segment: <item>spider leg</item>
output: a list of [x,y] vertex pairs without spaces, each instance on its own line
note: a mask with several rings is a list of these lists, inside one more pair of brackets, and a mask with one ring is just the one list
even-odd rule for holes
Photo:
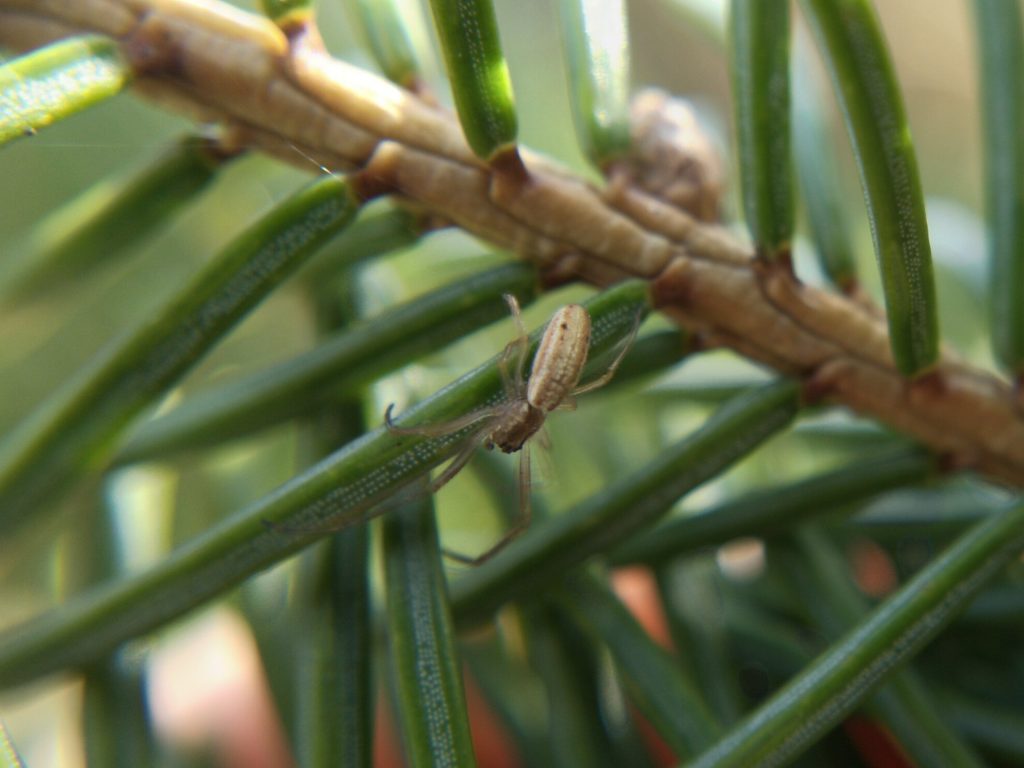
[[295,536],[315,534],[323,535],[337,533],[352,527],[367,524],[373,519],[390,510],[399,502],[414,496],[407,487],[400,487],[389,496],[370,502],[362,502],[355,511],[361,510],[362,514],[355,516],[350,513],[337,520],[325,520],[313,522],[296,523],[276,522],[263,518],[260,522],[264,529],[273,534],[285,536]]
[[523,385],[521,380],[514,380],[510,374],[509,369],[509,362],[512,358],[519,350],[517,346],[518,339],[510,342],[506,345],[498,362],[498,366],[501,377],[506,400],[514,400],[521,396]]
[[506,346],[506,355],[518,353],[515,375],[515,388],[514,392],[519,393],[525,388],[525,367],[529,344],[529,338],[522,317],[520,308],[517,299],[512,294],[504,294],[505,299],[509,306],[517,331],[517,337]]
[[480,433],[471,437],[455,457],[441,473],[426,486],[429,493],[436,493],[457,475],[469,461],[480,445]]
[[552,447],[551,437],[546,425],[542,425],[541,427],[535,435],[538,444],[543,451],[550,451]]
[[480,421],[495,416],[498,412],[500,407],[488,407],[479,409],[449,421],[437,424],[421,425],[410,427],[400,427],[395,424],[391,416],[394,406],[393,402],[386,409],[384,420],[384,425],[389,432],[400,435],[411,435],[429,437],[442,437],[456,432]]
[[522,317],[521,310],[518,301],[514,295],[505,293],[503,297],[508,305],[516,327],[518,339],[521,339],[528,336]]
[[[265,529],[273,533],[284,535],[317,534],[335,533],[358,524],[363,524],[394,507],[398,503],[417,497],[422,493],[436,493],[462,470],[479,447],[481,438],[486,433],[488,428],[483,428],[469,438],[464,445],[440,475],[425,486],[404,487],[390,497],[368,506],[371,511],[361,517],[345,519],[341,521],[300,524],[279,523],[264,519],[261,523]],[[387,419],[391,418],[389,406]]]
[[611,380],[626,354],[631,347],[636,338],[640,325],[642,315],[638,313],[631,331],[627,337],[621,342],[622,348],[605,372],[599,377],[584,385],[579,386],[572,390],[569,396],[574,396],[595,390],[605,385]]
[[542,485],[549,488],[557,488],[559,484],[559,478],[553,458],[552,443],[550,434],[545,425],[533,437],[533,443],[538,447],[540,451],[532,451],[530,456],[531,470],[533,477],[540,477],[537,481],[531,481],[531,487]]
[[476,566],[483,564],[496,555],[529,527],[532,519],[532,503],[530,491],[531,481],[531,474],[529,448],[527,444],[520,455],[519,471],[520,513],[511,526],[495,544],[478,556],[471,557],[447,550],[443,550],[443,554],[450,559],[467,565]]

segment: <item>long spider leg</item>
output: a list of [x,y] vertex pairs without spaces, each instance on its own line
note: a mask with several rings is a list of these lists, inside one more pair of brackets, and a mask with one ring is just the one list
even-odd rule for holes
[[543,451],[550,451],[552,447],[551,437],[546,424],[543,424],[535,435],[538,444]]
[[451,434],[480,421],[494,416],[499,412],[500,408],[496,406],[481,408],[450,421],[438,424],[421,425],[409,427],[400,427],[394,423],[391,416],[394,406],[393,402],[387,407],[384,418],[385,428],[391,433],[401,435],[411,435],[429,437],[440,437]]
[[511,526],[501,538],[487,550],[475,557],[470,557],[446,550],[442,551],[446,557],[466,565],[477,566],[485,563],[500,552],[517,537],[527,530],[532,520],[532,502],[530,490],[531,482],[531,475],[529,447],[527,444],[520,455],[519,471],[520,513]]
[[[553,460],[552,442],[550,434],[545,424],[535,435],[530,447],[534,445],[540,450],[532,450],[530,455],[531,475],[539,475],[539,483],[547,486],[558,487],[558,477]],[[531,479],[531,488],[534,484]]]
[[516,364],[515,393],[519,394],[525,387],[525,368],[529,345],[529,338],[523,321],[521,311],[517,300],[512,294],[504,294],[505,299],[509,306],[517,331],[517,337],[506,346],[507,355],[513,351],[519,352]]
[[[404,488],[399,490],[392,496],[369,506],[370,512],[359,518],[348,519],[340,523],[284,524],[263,520],[262,524],[268,531],[283,534],[328,533],[340,531],[351,526],[367,522],[392,508],[398,503],[417,497],[421,493],[436,493],[462,470],[480,445],[480,439],[489,429],[485,427],[469,438],[466,444],[438,477],[433,480],[423,488]],[[391,405],[386,413],[386,423],[390,420]],[[396,427],[396,431],[407,432]]]
[[513,340],[506,345],[498,362],[498,366],[501,377],[506,400],[513,400],[520,396],[522,387],[522,382],[513,380],[509,372],[509,361],[517,350],[516,345],[518,340]]
[[521,309],[517,299],[514,295],[506,293],[502,295],[508,305],[516,327],[518,337],[522,338],[528,335],[522,319]]
[[574,396],[586,393],[597,389],[607,384],[613,377],[616,371],[635,340],[640,326],[642,316],[638,313],[631,331],[629,335],[623,340],[621,349],[606,371],[602,375],[588,383],[577,387],[570,392],[570,396]]
[[428,493],[436,493],[458,474],[465,466],[480,446],[479,432],[467,440],[466,444],[444,470],[444,471],[428,484]]
[[365,502],[360,506],[364,513],[357,517],[350,515],[339,521],[326,521],[303,523],[278,523],[262,518],[261,523],[265,529],[275,534],[286,535],[319,534],[336,533],[358,525],[367,524],[372,520],[390,510],[397,504],[415,496],[408,487],[400,487],[392,495],[374,502]]

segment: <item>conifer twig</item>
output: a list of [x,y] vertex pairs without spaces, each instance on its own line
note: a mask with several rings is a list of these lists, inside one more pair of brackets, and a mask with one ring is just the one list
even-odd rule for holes
[[292,163],[305,163],[294,146],[331,168],[354,171],[364,194],[396,195],[419,204],[433,214],[538,264],[551,283],[577,278],[603,287],[631,275],[648,279],[661,310],[710,345],[725,345],[748,357],[805,380],[809,398],[828,398],[909,434],[946,457],[950,467],[972,468],[993,479],[1024,487],[1024,422],[1010,386],[993,375],[944,358],[933,375],[911,385],[895,371],[884,324],[853,301],[795,282],[785,271],[760,268],[747,245],[631,183],[616,182],[601,190],[524,151],[526,175],[515,178],[482,165],[470,151],[453,116],[371,74],[331,58],[297,38],[291,43],[273,24],[212,0],[204,5],[168,0],[83,0],[73,3],[32,0],[0,0],[0,43],[22,51],[72,34],[97,33],[113,36],[136,71],[135,91],[178,112],[227,125],[241,144],[256,147]]

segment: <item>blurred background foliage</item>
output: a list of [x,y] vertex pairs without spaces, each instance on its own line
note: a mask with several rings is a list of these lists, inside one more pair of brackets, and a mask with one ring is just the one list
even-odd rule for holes
[[[311,163],[307,173],[256,155],[238,158],[196,200],[127,258],[27,300],[0,301],[0,432],[6,431],[114,336],[140,319],[247,224],[319,170]],[[993,368],[985,327],[985,271],[977,69],[970,6],[961,0],[876,3],[894,57],[918,154],[936,260],[943,338],[973,363]],[[766,380],[766,374],[727,353],[715,353],[683,365],[644,387],[598,394],[577,413],[551,420],[553,448],[536,486],[551,508],[561,509],[601,488],[607,476],[621,476],[650,458],[665,444],[693,430],[732,385]],[[160,153],[190,128],[186,122],[127,94],[0,151],[0,251],[20,254],[45,216],[108,176],[124,173]],[[136,567],[287,480],[310,461],[301,428],[291,424],[162,465],[122,471],[112,483],[111,508],[148,508],[151,518],[130,524]],[[719,28],[725,3],[676,0],[632,0],[629,5],[635,85],[656,85],[693,100],[728,162],[730,137],[729,79]],[[567,101],[555,8],[549,0],[497,0],[499,23],[517,96],[521,142],[596,180],[577,148]],[[317,333],[307,297],[293,281],[261,305],[174,390],[171,402],[312,348]],[[726,474],[686,497],[684,508],[699,509],[739,492],[818,472],[875,450],[886,435],[870,426],[832,439],[813,415]],[[460,232],[432,234],[415,247],[375,262],[360,273],[358,305],[364,315],[477,271],[502,258]],[[96,522],[83,515],[52,546],[46,535],[33,537],[18,553],[0,552],[0,595],[5,625],[52,604],[94,577],[79,547]],[[75,746],[76,692],[66,687],[38,687],[32,696],[0,697],[0,708],[31,765],[73,765],[82,757]],[[499,349],[513,333],[511,322],[503,321],[406,370],[376,389],[366,414],[372,427],[403,386],[425,395]],[[474,474],[464,473],[438,496],[444,544],[459,552],[485,549],[503,530],[499,518],[488,511],[487,489]],[[834,103],[826,106],[835,125],[837,156],[855,228],[855,248],[868,289],[879,296],[869,232],[853,163]],[[338,1],[318,5],[318,22],[333,55],[373,69]],[[1001,494],[962,480],[958,493],[935,498],[958,509],[991,506]],[[555,307],[588,294],[578,286],[548,294],[526,311],[527,326],[536,328]],[[272,616],[284,598],[279,574],[260,577],[264,615]],[[817,269],[803,242],[797,242],[797,272],[814,282]],[[725,203],[727,221],[735,221],[739,207],[734,182]],[[433,88],[444,100],[448,91],[435,71]],[[830,414],[823,423],[848,425],[848,418]],[[921,562],[911,543],[904,554],[908,562]],[[255,3],[236,0],[238,6],[258,13]],[[900,510],[898,495],[887,502],[890,510]]]

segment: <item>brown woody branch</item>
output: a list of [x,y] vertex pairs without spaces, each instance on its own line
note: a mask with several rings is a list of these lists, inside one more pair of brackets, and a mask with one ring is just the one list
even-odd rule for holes
[[629,183],[614,183],[601,191],[548,163],[526,155],[527,178],[515,179],[480,164],[466,147],[458,125],[449,114],[367,72],[335,60],[297,38],[290,43],[274,25],[211,0],[204,5],[171,0],[0,0],[0,43],[22,50],[74,34],[96,31],[118,39],[137,72],[136,90],[198,120],[224,123],[238,140],[294,163],[302,160],[295,147],[330,167],[354,172],[366,194],[393,194],[415,202],[445,220],[537,263],[552,282],[571,274],[601,287],[633,275],[649,280],[660,310],[713,344],[721,344],[783,372],[804,377],[808,397],[834,400],[910,435],[944,455],[953,467],[974,469],[992,479],[1024,487],[1024,422],[1010,386],[993,375],[944,359],[933,376],[911,385],[893,368],[884,324],[860,303],[796,282],[786,271],[769,269],[753,259],[750,249],[721,231]]

